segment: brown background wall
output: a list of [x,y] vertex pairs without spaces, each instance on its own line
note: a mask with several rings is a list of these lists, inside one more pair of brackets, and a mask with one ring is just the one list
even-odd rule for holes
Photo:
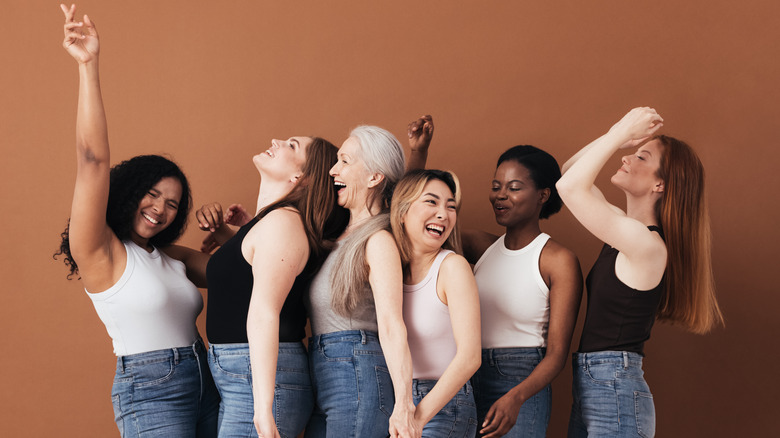
[[[779,332],[776,246],[780,241],[776,225],[780,154],[776,148],[780,73],[778,12],[775,2],[691,1],[626,2],[620,1],[347,2],[167,1],[111,2],[91,0],[77,6],[96,20],[102,41],[101,69],[114,162],[140,153],[164,153],[176,158],[191,179],[196,207],[211,200],[239,201],[253,208],[257,179],[250,157],[268,147],[270,138],[316,133],[340,144],[354,125],[368,123],[383,125],[402,138],[406,124],[420,114],[433,113],[437,129],[429,165],[457,171],[466,186],[462,224],[498,232],[486,199],[496,157],[509,146],[527,142],[547,149],[563,162],[580,146],[601,134],[632,106],[653,105],[666,120],[665,132],[686,139],[697,148],[708,171],[714,235],[714,268],[727,326],[701,338],[661,324],[647,347],[646,376],[656,397],[659,436],[762,436],[770,434],[770,408],[777,408],[777,341],[769,335]],[[3,214],[0,275],[3,281],[0,428],[5,436],[111,436],[115,434],[109,395],[114,363],[110,341],[78,281],[66,281],[64,265],[50,260],[69,212],[75,169],[73,144],[78,72],[75,63],[61,48],[63,18],[56,1],[5,0],[0,96],[0,130]],[[578,253],[584,269],[589,269],[600,245],[564,211],[543,224],[545,230]],[[564,436],[568,417],[571,374],[568,366],[554,383],[554,406],[549,436]],[[201,233],[191,226],[182,242],[197,245]],[[609,198],[619,203],[621,197],[601,178]],[[619,166],[617,157],[604,173]]]

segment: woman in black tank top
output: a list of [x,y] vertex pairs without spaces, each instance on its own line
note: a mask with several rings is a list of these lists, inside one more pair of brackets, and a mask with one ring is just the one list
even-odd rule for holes
[[[709,221],[704,198],[704,179],[702,166],[694,151],[684,142],[655,133],[663,124],[663,120],[653,108],[634,108],[604,135],[575,154],[563,167],[564,174],[556,185],[564,202],[578,220],[605,244],[587,279],[588,300],[586,318],[579,349],[573,359],[573,404],[569,428],[569,437],[596,435],[624,437],[655,436],[655,410],[652,397],[642,372],[643,346],[656,319],[667,320],[681,324],[693,332],[704,333],[722,320],[713,289],[709,247]],[[624,192],[627,200],[625,212],[610,204],[593,184],[598,173],[617,149],[636,148],[636,153],[622,157],[622,165],[610,181]]]

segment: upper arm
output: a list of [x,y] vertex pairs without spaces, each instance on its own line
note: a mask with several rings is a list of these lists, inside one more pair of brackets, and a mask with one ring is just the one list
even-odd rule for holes
[[476,264],[488,248],[500,237],[480,230],[472,229],[466,229],[461,232],[461,237],[464,256],[469,263]]
[[366,244],[366,260],[369,267],[369,283],[371,287],[375,303],[378,323],[380,327],[387,327],[387,324],[396,324],[403,319],[402,313],[403,291],[403,276],[400,255],[393,236],[387,231],[382,230],[371,236]]
[[286,209],[277,209],[262,218],[247,234],[242,245],[242,252],[252,266],[253,280],[253,287],[249,310],[250,314],[257,311],[273,312],[278,315],[288,294],[294,283],[296,277],[303,271],[309,256],[308,242],[300,215],[296,212]]
[[438,278],[437,289],[442,299],[448,307],[452,323],[453,335],[458,348],[473,352],[481,350],[481,333],[480,310],[477,285],[468,262],[465,258],[456,254],[449,254],[444,260],[441,265]]
[[582,274],[579,262],[575,254],[551,239],[544,248],[540,257],[540,270],[543,277],[549,286],[550,313],[548,329],[548,355],[557,355],[563,367],[568,352],[580,305],[583,287]]

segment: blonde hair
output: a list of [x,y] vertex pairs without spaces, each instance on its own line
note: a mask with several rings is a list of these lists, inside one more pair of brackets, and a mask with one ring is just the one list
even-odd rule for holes
[[658,319],[681,325],[695,333],[704,334],[716,325],[725,323],[715,295],[714,279],[711,261],[711,234],[709,214],[704,191],[704,169],[697,155],[689,145],[675,138],[660,135],[653,138],[664,147],[658,175],[664,182],[664,191],[657,208],[667,247],[666,291],[659,304]]
[[[445,183],[452,192],[456,202],[456,212],[459,212],[461,201],[461,194],[459,181],[455,174],[447,171],[428,169],[419,169],[408,172],[398,183],[394,192],[391,205],[390,218],[391,229],[400,253],[403,267],[407,269],[411,261],[411,245],[403,224],[403,220],[412,203],[422,196],[425,185],[432,180],[439,180]],[[455,225],[447,239],[441,247],[461,253],[461,242],[458,221]]]

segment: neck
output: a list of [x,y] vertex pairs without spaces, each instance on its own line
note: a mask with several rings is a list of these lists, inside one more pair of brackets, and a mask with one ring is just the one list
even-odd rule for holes
[[258,193],[256,214],[260,212],[261,209],[281,199],[288,194],[289,194],[293,186],[291,182],[278,182],[270,180],[261,180],[261,181]]
[[626,215],[648,226],[653,225],[658,225],[658,222],[656,210],[656,204],[659,200],[655,197],[643,197],[639,198],[627,195]]
[[134,233],[131,234],[131,238],[130,240],[134,242],[134,243],[148,252],[152,252],[154,249],[149,243],[149,239],[145,238],[142,237]]
[[505,247],[510,250],[518,250],[523,248],[532,242],[541,232],[539,225],[538,214],[537,217],[520,224],[513,225],[506,228],[506,235],[504,241]]
[[412,252],[408,270],[404,275],[404,282],[407,284],[417,284],[425,278],[441,248],[438,248],[434,251],[429,250],[425,251],[412,248]]
[[367,199],[360,207],[349,208],[350,214],[349,222],[346,230],[347,232],[351,229],[357,226],[370,217],[378,214],[382,212],[381,201],[377,201],[375,200],[369,204]]

